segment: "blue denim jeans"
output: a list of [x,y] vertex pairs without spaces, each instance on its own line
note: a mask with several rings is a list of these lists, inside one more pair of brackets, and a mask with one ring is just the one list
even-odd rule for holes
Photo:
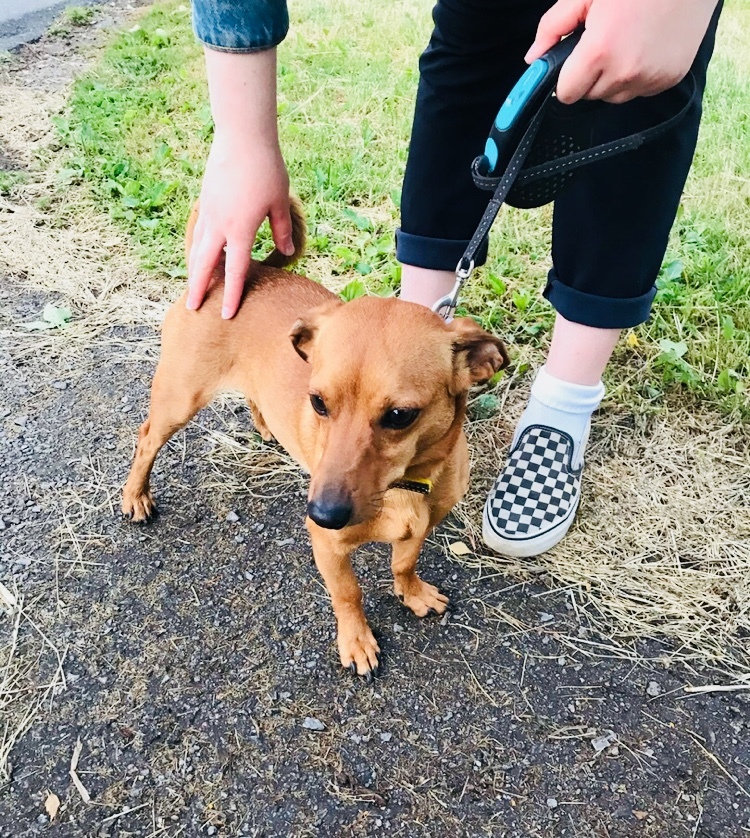
[[231,0],[193,0],[193,25],[196,35],[201,42],[212,49],[229,52],[247,53],[266,50],[279,44],[286,36],[289,24],[286,0],[244,0],[240,2],[231,2]]

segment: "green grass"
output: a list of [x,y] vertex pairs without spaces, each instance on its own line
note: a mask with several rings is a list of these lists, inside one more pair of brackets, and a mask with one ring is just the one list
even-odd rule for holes
[[60,36],[64,37],[70,34],[73,28],[87,26],[92,23],[97,11],[97,7],[93,6],[73,6],[65,8],[62,13],[51,25],[48,30],[48,34],[54,36]]
[[0,197],[6,197],[12,195],[16,187],[26,182],[28,178],[26,172],[6,171],[0,170]]
[[[304,201],[310,229],[309,254],[303,266],[307,273],[354,297],[364,291],[383,293],[398,287],[399,271],[393,253],[393,232],[398,223],[399,191],[408,145],[419,54],[430,32],[430,0],[381,4],[368,0],[302,0],[293,6],[292,32],[279,50],[279,111],[282,145],[294,188]],[[658,299],[651,322],[623,340],[608,374],[614,397],[640,410],[658,405],[666,392],[685,391],[721,404],[723,409],[750,412],[747,389],[750,349],[750,73],[742,59],[750,44],[750,2],[734,0],[725,11],[719,46],[711,70],[700,144],[659,282]],[[197,195],[212,128],[204,82],[201,49],[193,39],[187,7],[171,3],[154,6],[133,30],[116,36],[96,67],[76,84],[66,114],[57,123],[65,150],[59,174],[60,188],[77,182],[130,234],[145,268],[183,277],[182,234],[189,203]],[[518,372],[546,347],[554,314],[540,295],[549,265],[550,209],[537,211],[504,210],[495,227],[489,264],[472,278],[462,308],[502,334],[511,343]],[[269,246],[268,230],[260,235],[259,247]]]

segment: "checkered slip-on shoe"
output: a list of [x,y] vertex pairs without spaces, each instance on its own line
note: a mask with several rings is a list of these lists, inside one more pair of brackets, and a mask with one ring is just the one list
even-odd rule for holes
[[[574,442],[570,435],[563,431],[540,425],[530,425],[521,432],[511,451],[507,465],[498,478],[485,503],[483,518],[483,537],[486,544],[500,554],[515,557],[532,557],[551,549],[564,537],[573,522],[580,500],[581,477],[583,464],[582,457],[575,457]],[[587,428],[580,450],[585,448],[588,435]]]

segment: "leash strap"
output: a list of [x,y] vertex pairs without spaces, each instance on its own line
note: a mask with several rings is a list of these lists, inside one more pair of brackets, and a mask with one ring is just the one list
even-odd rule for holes
[[[568,172],[595,161],[609,158],[627,151],[635,150],[643,145],[656,139],[669,131],[682,121],[697,99],[698,91],[697,83],[691,71],[689,77],[691,84],[690,94],[685,104],[676,114],[659,124],[620,139],[579,151],[527,169],[518,176],[515,185],[524,186],[553,174]],[[472,176],[475,184],[481,189],[488,191],[495,189],[501,179],[483,176],[477,171],[477,160],[472,166]]]
[[636,149],[670,131],[683,119],[694,104],[698,96],[698,85],[692,72],[688,75],[692,83],[690,94],[684,106],[673,116],[661,123],[623,138],[580,151],[530,168],[521,174],[521,169],[530,151],[540,127],[546,107],[553,94],[552,90],[545,96],[522,138],[505,171],[500,178],[481,176],[477,170],[478,157],[472,166],[472,176],[475,183],[481,189],[494,192],[476,230],[456,268],[456,281],[451,292],[437,301],[432,309],[447,321],[453,317],[461,290],[475,268],[475,258],[510,191],[514,185],[526,185],[554,174],[568,172],[595,161],[609,158],[630,150]]
[[520,141],[503,175],[498,179],[493,179],[492,188],[496,190],[491,198],[476,230],[456,268],[456,282],[451,292],[436,302],[432,310],[439,314],[445,320],[450,320],[455,312],[460,291],[474,269],[476,255],[488,234],[507,196],[517,179],[524,162],[530,151],[542,121],[546,104],[554,91],[550,91],[545,97]]

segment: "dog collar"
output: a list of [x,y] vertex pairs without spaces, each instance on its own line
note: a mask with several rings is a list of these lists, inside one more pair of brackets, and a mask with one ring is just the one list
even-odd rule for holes
[[428,479],[415,479],[409,480],[403,479],[390,484],[389,489],[402,489],[415,492],[424,495],[426,495],[430,493],[432,489],[432,481]]

